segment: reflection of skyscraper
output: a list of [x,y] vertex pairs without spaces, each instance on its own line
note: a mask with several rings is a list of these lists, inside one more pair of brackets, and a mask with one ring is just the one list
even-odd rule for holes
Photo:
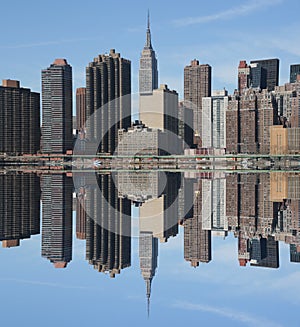
[[206,179],[202,180],[202,223],[203,229],[212,231],[214,235],[226,237],[228,232],[228,222],[226,218],[226,182],[225,178],[214,178],[212,179]]
[[279,266],[279,252],[278,241],[275,241],[275,239],[272,235],[267,238],[267,242],[266,251],[267,253],[265,258],[263,258],[255,264],[256,263],[251,263],[251,266],[265,267],[268,268],[278,268]]
[[290,262],[299,263],[300,261],[300,249],[298,245],[298,247],[294,244],[290,244]]
[[139,80],[139,91],[140,95],[151,94],[153,90],[158,88],[158,78],[157,61],[155,53],[153,49],[151,39],[150,23],[149,12],[148,14],[148,21],[147,30],[146,43],[143,49],[142,54],[140,59]]
[[140,266],[142,275],[146,283],[146,293],[148,305],[148,314],[149,316],[151,290],[151,286],[152,280],[155,275],[156,267],[157,269],[158,247],[158,242],[157,238],[155,238],[151,232],[141,231],[139,237],[139,250]]
[[42,118],[42,136],[41,149],[43,153],[65,153],[73,148],[72,119],[72,67],[67,63],[66,59],[57,59],[46,69],[42,70],[42,109],[43,113]]
[[121,270],[131,265],[131,205],[130,200],[118,198],[118,191],[111,175],[97,175],[98,185],[86,185],[86,199],[85,203],[87,216],[86,229],[86,258],[92,266],[100,272],[109,272],[111,277],[115,277],[115,274],[119,274]]
[[140,208],[140,231],[152,232],[154,237],[156,237],[162,242],[166,242],[169,237],[178,235],[178,192],[180,185],[180,175],[176,173],[166,173],[166,179],[161,176],[162,172],[155,173],[159,190],[161,190],[161,183],[166,182],[165,186],[162,193],[159,197],[150,199],[151,200],[143,202]]
[[21,239],[29,238],[33,235],[40,234],[40,194],[39,177],[34,174],[18,174],[14,173],[10,174],[0,175],[0,241],[2,241],[2,246],[7,247],[18,246]]
[[199,182],[194,185],[194,204],[193,217],[189,218],[184,221],[184,256],[185,260],[190,261],[193,267],[197,267],[199,264],[199,262],[208,263],[211,259],[211,230],[204,230],[202,226],[203,213],[202,212],[202,182],[200,179]]
[[64,174],[57,175],[42,175],[41,179],[42,195],[42,211],[43,215],[42,220],[42,256],[50,260],[50,262],[54,264],[55,268],[65,268],[72,259],[72,198],[73,184],[72,179]]

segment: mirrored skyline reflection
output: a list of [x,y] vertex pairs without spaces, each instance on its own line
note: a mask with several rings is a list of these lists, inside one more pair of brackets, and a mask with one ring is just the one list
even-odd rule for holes
[[[197,291],[190,291],[191,287],[196,289],[206,280],[213,285],[219,283],[219,292],[228,283],[236,297],[238,292],[234,285],[251,297],[251,284],[255,285],[256,293],[260,294],[266,287],[274,288],[273,292],[283,291],[285,283],[288,294],[296,286],[298,265],[300,258],[299,220],[300,216],[300,174],[292,172],[249,173],[245,174],[216,172],[205,173],[181,172],[116,172],[96,175],[97,186],[85,173],[76,177],[76,185],[73,185],[73,176],[69,173],[32,174],[24,171],[1,174],[0,230],[2,270],[0,281],[11,287],[19,288],[19,284],[40,288],[63,288],[64,293],[94,288],[93,282],[100,283],[107,293],[127,290],[131,301],[141,303],[139,314],[147,316],[146,307],[151,319],[157,312],[163,290],[177,288],[182,296],[168,305],[169,309],[184,308],[183,316],[189,316],[199,312],[237,321],[222,311],[223,306],[213,309],[204,301],[213,299],[212,294],[202,295],[195,304],[188,299]],[[133,232],[133,214],[138,211],[138,233]],[[100,277],[95,271],[107,274],[115,280]],[[297,295],[287,299],[297,306]],[[20,268],[9,273],[13,266]],[[252,301],[249,308],[256,308]],[[268,280],[265,285],[261,285],[264,279]],[[176,287],[170,282],[177,280]],[[63,282],[57,284],[56,278]],[[276,293],[278,298],[285,297]],[[138,293],[134,288],[138,284]]]

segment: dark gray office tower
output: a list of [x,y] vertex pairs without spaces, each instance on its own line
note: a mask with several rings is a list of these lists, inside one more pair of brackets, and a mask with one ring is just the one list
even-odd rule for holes
[[98,55],[86,68],[86,131],[86,138],[92,143],[94,143],[100,152],[113,154],[117,145],[118,133],[118,129],[126,129],[131,126],[131,62],[121,57],[119,52],[117,54],[113,48],[109,54]]
[[97,184],[87,184],[86,191],[86,197],[85,204],[87,217],[86,224],[86,258],[91,265],[97,270],[104,273],[109,272],[110,277],[114,278],[116,274],[120,274],[121,270],[131,265],[131,200],[118,198],[118,191],[111,175],[97,175]]
[[149,12],[148,14],[148,21],[146,38],[146,42],[142,52],[140,60],[139,79],[139,91],[140,95],[144,95],[151,94],[153,90],[158,88],[158,78],[157,61],[155,52],[153,49],[151,39],[150,25]]
[[66,59],[57,59],[48,68],[42,71],[42,132],[41,149],[43,153],[65,153],[73,148],[72,119],[72,67],[68,64]]
[[57,175],[52,174],[48,175],[42,175],[41,179],[42,199],[42,256],[48,258],[55,268],[65,268],[72,259],[72,199],[73,183],[72,178],[62,174]]
[[252,263],[249,265],[254,266],[269,268],[279,268],[279,248],[278,243],[273,236],[268,236],[267,240],[266,251],[266,257],[262,259],[256,263]]
[[3,80],[2,85],[0,88],[0,152],[16,155],[17,154],[33,154],[37,153],[40,147],[40,94],[33,92],[29,89],[19,87],[21,82],[13,80]]
[[260,65],[262,64],[256,63],[252,63],[254,64],[250,64],[251,71],[250,72],[250,86],[253,88],[266,89],[267,87],[267,70]]
[[297,263],[299,263],[300,261],[300,256],[299,247],[298,247],[294,244],[290,244],[290,262]]
[[21,239],[25,239],[40,233],[40,194],[39,177],[34,174],[8,173],[4,175],[0,175],[0,241],[2,241],[2,246],[6,248],[17,246],[19,245]]
[[295,83],[297,80],[297,75],[300,75],[300,64],[292,64],[294,65],[290,65],[290,83]]
[[279,59],[276,58],[274,59],[254,60],[250,61],[250,64],[259,64],[262,68],[266,70],[266,87],[269,91],[273,91],[275,88],[275,86],[278,86],[279,80]]

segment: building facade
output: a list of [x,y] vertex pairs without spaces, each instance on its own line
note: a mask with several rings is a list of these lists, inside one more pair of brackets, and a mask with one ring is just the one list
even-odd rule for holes
[[207,64],[199,64],[199,61],[195,59],[190,62],[192,63],[184,68],[184,99],[187,106],[188,102],[192,108],[194,112],[194,122],[193,126],[194,130],[194,134],[201,137],[202,133],[202,97],[211,97],[211,66]]
[[57,59],[48,68],[42,71],[42,128],[41,151],[44,153],[65,153],[73,148],[72,115],[72,67],[68,64],[66,59]]
[[3,84],[0,87],[0,152],[11,154],[36,154],[40,148],[40,94],[33,92],[29,89],[19,87],[21,82],[13,80],[3,80]]
[[84,139],[85,137],[86,111],[86,87],[76,88],[76,128],[80,139]]
[[117,145],[118,129],[127,128],[131,126],[131,62],[121,57],[120,53],[116,53],[114,49],[111,49],[109,54],[98,55],[88,66],[86,70],[86,122],[85,126],[86,132],[86,137],[88,141],[95,144],[96,149],[100,152],[113,154]]
[[226,111],[228,107],[228,99],[229,101],[228,93],[225,89],[220,91],[214,91],[212,97],[206,97],[202,98],[202,147],[209,148],[213,148],[222,149],[226,148]]
[[274,59],[270,59],[254,60],[250,61],[250,64],[259,64],[266,72],[266,87],[269,91],[273,91],[275,88],[275,86],[278,86],[279,80],[279,59],[275,58]]

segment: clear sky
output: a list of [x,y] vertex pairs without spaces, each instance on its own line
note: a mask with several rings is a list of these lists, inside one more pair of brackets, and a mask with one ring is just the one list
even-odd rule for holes
[[40,70],[47,67],[57,58],[64,57],[73,66],[74,88],[85,85],[85,67],[96,56],[114,48],[124,57],[132,60],[132,92],[138,92],[138,73],[139,57],[145,41],[147,10],[150,9],[152,38],[154,48],[157,54],[159,65],[159,82],[168,84],[171,89],[176,89],[183,97],[183,69],[192,59],[197,58],[202,63],[209,63],[213,68],[213,89],[227,88],[231,94],[237,83],[237,67],[239,60],[247,60],[269,58],[280,58],[280,84],[287,82],[289,77],[289,64],[300,63],[300,48],[298,36],[300,30],[299,13],[300,5],[299,0],[245,0],[175,1],[98,1],[90,0],[80,1],[17,0],[13,1],[2,1],[0,16],[2,29],[1,34],[0,50],[1,79],[19,79],[23,87],[28,87],[35,91],[40,91]]

